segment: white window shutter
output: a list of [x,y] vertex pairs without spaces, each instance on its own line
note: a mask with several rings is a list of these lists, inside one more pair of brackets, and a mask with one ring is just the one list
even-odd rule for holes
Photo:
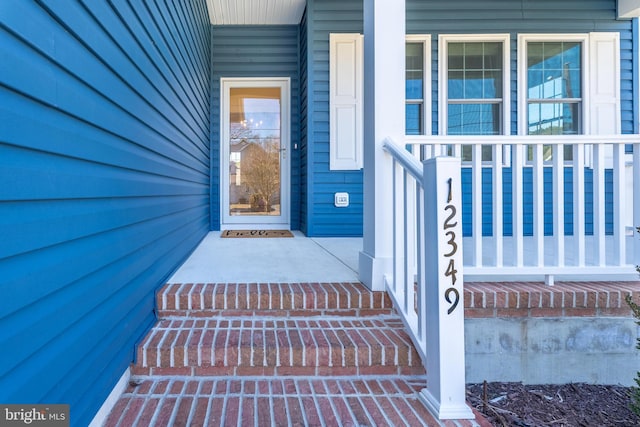
[[330,170],[353,170],[362,169],[363,163],[363,36],[359,34],[330,34]]
[[620,82],[620,64],[619,33],[603,32],[590,33],[589,41],[589,134],[621,134]]

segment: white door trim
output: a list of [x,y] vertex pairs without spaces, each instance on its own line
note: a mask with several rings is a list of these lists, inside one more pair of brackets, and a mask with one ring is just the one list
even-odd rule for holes
[[[290,85],[290,77],[270,77],[268,78],[221,78],[220,93],[221,104],[220,113],[220,183],[221,230],[241,227],[249,229],[261,228],[278,229],[290,229],[290,200],[291,116]],[[230,149],[228,141],[230,130],[229,112],[230,108],[230,88],[250,88],[252,87],[276,87],[281,89],[281,147],[286,149],[281,156],[281,203],[279,216],[233,216],[229,214],[229,165]]]

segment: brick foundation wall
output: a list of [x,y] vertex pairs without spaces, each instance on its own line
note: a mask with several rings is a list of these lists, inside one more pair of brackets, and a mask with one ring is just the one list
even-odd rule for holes
[[469,282],[464,284],[465,318],[549,317],[631,317],[632,313],[625,301],[625,296],[631,294],[635,301],[640,299],[640,281],[634,282],[558,282],[553,286],[535,282],[514,282],[504,283],[482,282]]

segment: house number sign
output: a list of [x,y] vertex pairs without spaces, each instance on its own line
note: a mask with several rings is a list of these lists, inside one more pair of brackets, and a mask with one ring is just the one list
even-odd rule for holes
[[458,271],[455,264],[457,257],[453,256],[458,252],[458,245],[456,241],[456,235],[454,229],[457,225],[457,210],[454,204],[452,204],[453,198],[453,193],[452,188],[453,178],[447,179],[448,187],[447,203],[444,209],[447,214],[443,224],[443,231],[445,235],[445,239],[448,246],[448,252],[443,253],[448,266],[445,271],[445,277],[449,280],[451,286],[446,289],[444,293],[444,297],[449,306],[447,314],[452,314],[456,309],[460,300],[459,290],[455,287],[457,279],[456,275]]

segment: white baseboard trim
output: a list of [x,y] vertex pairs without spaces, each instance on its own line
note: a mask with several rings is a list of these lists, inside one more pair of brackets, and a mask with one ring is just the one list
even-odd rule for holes
[[99,427],[103,426],[105,421],[126,388],[131,376],[130,368],[127,368],[99,410],[88,427]]

